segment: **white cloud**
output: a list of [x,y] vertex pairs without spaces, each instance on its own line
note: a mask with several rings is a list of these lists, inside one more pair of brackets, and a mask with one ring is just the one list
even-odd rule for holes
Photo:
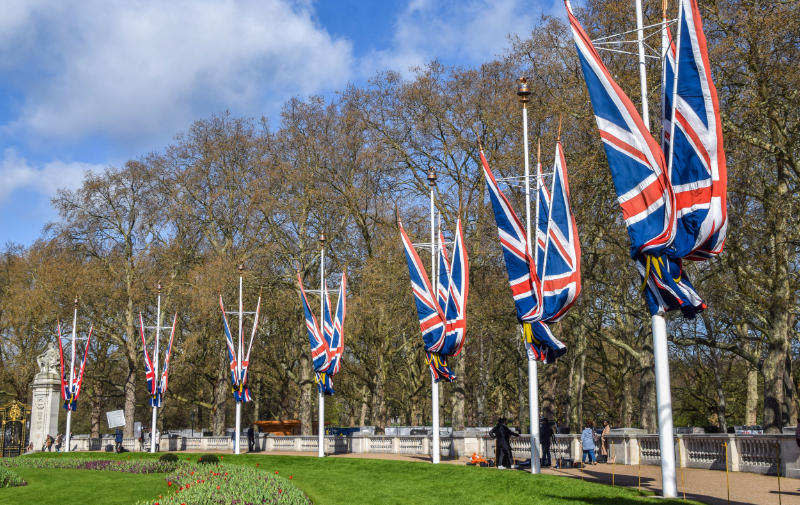
[[69,141],[94,135],[117,140],[163,139],[185,128],[190,121],[224,110],[253,116],[274,112],[287,97],[341,88],[351,76],[352,52],[349,41],[334,38],[313,22],[309,3],[286,0],[143,0],[128,1],[88,0],[27,2],[20,0],[6,0],[12,4],[0,14],[0,55],[0,78],[7,77],[26,93],[17,117],[6,128]]
[[55,161],[39,164],[32,163],[20,155],[12,148],[8,148],[3,151],[0,161],[0,205],[17,190],[28,189],[48,198],[54,196],[59,189],[77,189],[82,183],[87,172],[99,172],[104,166],[86,163]]
[[[371,67],[364,70],[371,72],[388,68],[409,75],[410,67],[421,66],[433,59],[444,61],[456,61],[466,64],[479,64],[498,55],[510,46],[508,36],[513,34],[524,35],[531,31],[542,12],[536,2],[516,0],[473,0],[457,1],[411,0],[396,22],[394,31],[392,48],[376,52],[369,57]],[[551,4],[551,0],[544,0],[545,10]]]

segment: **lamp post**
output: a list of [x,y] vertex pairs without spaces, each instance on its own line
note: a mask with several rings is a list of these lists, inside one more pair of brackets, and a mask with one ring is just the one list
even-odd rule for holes
[[[71,341],[70,371],[69,380],[69,396],[68,401],[70,401],[73,393],[75,356],[76,348],[77,315],[78,301],[77,295],[74,300],[74,310],[72,330]],[[65,439],[65,448],[64,452],[70,452],[71,436],[71,417],[72,411],[71,408],[67,410]]]
[[[320,328],[322,329],[324,339],[325,314],[324,316],[325,291],[325,244],[326,238],[323,231],[319,236],[320,248]],[[324,394],[321,387],[318,387],[318,403],[319,407],[318,430],[318,457],[325,457],[324,446],[324,417],[325,401]]]
[[[437,278],[436,271],[435,226],[435,206],[434,201],[437,176],[434,166],[430,166],[427,173],[427,178],[430,189],[430,238],[431,260],[431,279],[434,286]],[[433,464],[438,464],[440,460],[439,397],[439,386],[431,370],[432,390],[431,398],[432,404],[432,446],[431,451]]]
[[[533,258],[536,250],[531,248],[531,213],[530,182],[528,127],[527,102],[529,102],[530,90],[526,77],[519,78],[516,92],[518,96],[522,111],[523,131],[524,169],[525,193],[526,225],[526,238],[529,250],[528,254]],[[539,445],[539,426],[538,422],[539,416],[538,393],[538,369],[536,360],[529,354],[528,359],[528,390],[531,448],[531,473],[536,474],[540,473],[540,465],[538,443]],[[539,192],[537,179],[537,197]]]

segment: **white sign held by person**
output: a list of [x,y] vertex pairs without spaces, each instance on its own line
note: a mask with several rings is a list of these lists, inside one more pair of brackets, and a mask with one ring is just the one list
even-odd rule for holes
[[106,412],[107,417],[108,427],[113,428],[120,427],[125,425],[125,419],[123,410],[117,410],[113,411]]

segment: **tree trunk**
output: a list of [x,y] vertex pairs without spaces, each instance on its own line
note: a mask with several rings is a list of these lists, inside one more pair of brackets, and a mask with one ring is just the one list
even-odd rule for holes
[[758,386],[758,370],[753,367],[749,367],[747,372],[746,385],[745,419],[744,424],[747,425],[757,425]]
[[640,427],[650,433],[655,433],[657,429],[656,410],[655,374],[654,369],[654,357],[651,349],[647,347],[641,351],[639,362],[641,376],[639,394],[640,412]]
[[763,424],[766,434],[780,434],[784,425],[783,407],[784,403],[784,386],[785,358],[787,350],[786,339],[779,337],[775,338],[774,333],[767,340],[767,354],[763,365],[764,383],[764,403]]
[[99,438],[100,434],[100,421],[102,410],[102,400],[97,390],[93,391],[90,418],[90,438]]
[[455,372],[458,380],[452,384],[452,392],[451,396],[452,408],[452,426],[454,430],[463,430],[465,426],[465,397],[466,395],[464,386],[465,380],[466,368],[465,364],[466,360],[465,352],[457,358],[455,366]]
[[211,417],[211,428],[214,436],[221,436],[224,434],[226,421],[226,402],[229,392],[228,379],[224,373],[224,369],[221,366],[217,375],[217,379],[214,387]]
[[572,384],[574,388],[570,397],[569,414],[569,422],[570,432],[575,433],[581,431],[583,424],[583,417],[582,413],[583,403],[583,391],[585,384],[585,354],[581,345],[581,351],[576,360],[576,365],[573,370]]
[[[622,400],[620,418],[621,427],[632,427],[633,417],[633,389],[627,384],[623,384],[621,388],[622,390]],[[630,360],[626,355],[625,361],[630,370]]]
[[366,424],[369,405],[368,404],[367,396],[369,391],[366,385],[362,387],[361,394],[361,404],[359,420],[359,426],[365,426]]
[[124,396],[124,414],[125,418],[124,435],[127,438],[133,438],[134,434],[134,429],[133,425],[135,420],[136,382],[136,375],[134,372],[134,365],[128,361],[128,372],[123,386]]
[[312,390],[313,382],[311,379],[311,370],[309,360],[304,352],[300,358],[301,395],[300,408],[301,435],[311,435],[313,430],[312,419]]
[[792,372],[791,349],[789,349],[786,356],[784,374],[784,410],[786,414],[785,424],[789,426],[797,426],[798,420],[797,395],[797,389]]
[[717,413],[720,430],[723,433],[727,433],[727,404],[721,376],[719,369],[719,363],[715,355],[714,364],[714,376],[717,400]]

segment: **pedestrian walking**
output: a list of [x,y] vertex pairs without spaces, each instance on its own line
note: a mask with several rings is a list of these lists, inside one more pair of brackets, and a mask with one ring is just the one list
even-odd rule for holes
[[589,463],[595,465],[597,464],[595,454],[596,447],[594,437],[594,423],[590,419],[586,424],[586,428],[584,428],[581,434],[581,439],[583,454],[582,462]]
[[60,433],[58,433],[55,439],[55,447],[57,452],[60,452],[63,442],[63,435]]
[[46,438],[45,444],[43,448],[43,452],[45,450],[49,452],[52,450],[53,442],[54,444],[54,439],[52,436],[48,434]]
[[496,439],[496,465],[498,469],[503,469],[507,467],[511,468],[513,464],[513,460],[510,445],[510,436],[518,437],[519,434],[510,429],[506,424],[505,418],[499,418],[496,424],[489,433],[491,437]]

